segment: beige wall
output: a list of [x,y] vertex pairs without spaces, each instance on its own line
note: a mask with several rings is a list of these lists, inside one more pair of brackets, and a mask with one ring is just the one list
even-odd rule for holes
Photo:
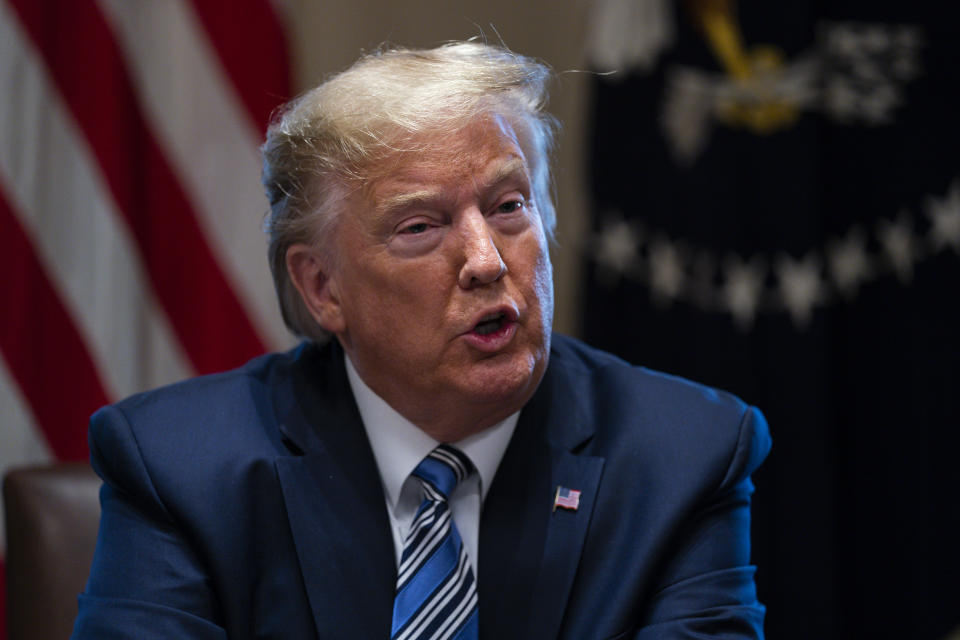
[[[315,85],[326,76],[347,66],[362,53],[386,41],[407,46],[433,46],[448,40],[468,38],[483,33],[491,42],[502,40],[512,50],[544,60],[557,72],[586,68],[583,60],[586,2],[541,0],[525,1],[496,0],[460,2],[433,0],[401,1],[375,0],[287,0],[291,18],[289,27],[293,36],[295,79],[298,91]],[[555,328],[560,332],[577,334],[579,315],[578,297],[580,274],[576,249],[585,232],[587,199],[583,190],[584,136],[587,78],[584,73],[561,73],[551,89],[550,111],[563,122],[555,163],[559,222],[554,260],[557,303]]]

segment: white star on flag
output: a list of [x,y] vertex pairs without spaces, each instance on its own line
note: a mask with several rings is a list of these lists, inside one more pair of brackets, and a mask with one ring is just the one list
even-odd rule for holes
[[809,324],[814,306],[823,299],[822,282],[820,276],[820,261],[814,253],[810,253],[801,260],[796,260],[786,254],[782,254],[776,265],[776,269],[780,283],[780,290],[783,305],[790,314],[795,325],[800,329],[804,329]]
[[722,293],[724,307],[731,313],[738,328],[745,331],[751,327],[754,321],[764,283],[766,268],[762,260],[759,256],[753,258],[748,262],[743,261],[738,254],[729,254],[724,259],[723,269],[725,282],[723,286]]
[[832,52],[841,56],[850,57],[854,57],[860,54],[860,37],[848,27],[840,25],[834,25],[833,27],[826,30],[826,36],[829,48]]
[[680,294],[684,284],[685,276],[680,252],[677,247],[665,238],[660,238],[651,243],[649,256],[650,270],[650,286],[656,302],[669,302]]
[[880,84],[870,92],[863,96],[860,105],[863,118],[869,123],[875,125],[883,124],[892,122],[892,112],[902,101],[897,89],[892,84]]
[[952,183],[949,193],[942,199],[930,198],[927,203],[926,213],[931,223],[930,236],[932,245],[937,252],[950,247],[956,252],[960,253],[960,180],[956,180]]
[[883,51],[891,47],[892,43],[892,34],[886,29],[877,25],[866,27],[861,37],[861,41],[864,51],[872,52],[874,53]]
[[848,121],[857,115],[859,95],[852,87],[848,79],[838,76],[829,81],[825,89],[823,99],[826,107],[833,117],[842,122]]
[[912,278],[916,247],[910,217],[906,210],[900,212],[896,221],[892,222],[885,220],[881,220],[878,226],[877,234],[887,258],[894,269],[899,279],[904,283],[908,283]]
[[867,256],[866,241],[863,230],[855,226],[849,230],[845,238],[831,241],[828,245],[827,256],[829,268],[837,288],[845,297],[850,298],[854,297],[862,281],[866,280],[870,275],[872,270]]
[[604,277],[614,280],[610,284],[615,284],[617,279],[622,275],[630,271],[636,264],[640,234],[630,222],[617,218],[611,218],[604,226],[601,232],[595,241],[594,259],[603,269]]

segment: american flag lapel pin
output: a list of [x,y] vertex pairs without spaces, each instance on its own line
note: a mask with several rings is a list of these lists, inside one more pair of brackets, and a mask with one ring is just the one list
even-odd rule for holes
[[578,510],[581,491],[568,488],[562,486],[558,486],[556,492],[553,507],[553,513],[558,507],[574,511]]

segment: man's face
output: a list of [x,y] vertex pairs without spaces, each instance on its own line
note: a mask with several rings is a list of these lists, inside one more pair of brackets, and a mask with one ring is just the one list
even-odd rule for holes
[[529,163],[511,126],[501,118],[479,119],[435,148],[441,150],[402,157],[396,167],[353,197],[337,226],[338,261],[329,274],[330,292],[339,305],[343,325],[332,327],[367,385],[410,420],[431,432],[427,425],[448,425],[430,434],[458,438],[491,425],[522,407],[536,388],[547,364],[553,311],[551,267],[544,228],[532,197]]

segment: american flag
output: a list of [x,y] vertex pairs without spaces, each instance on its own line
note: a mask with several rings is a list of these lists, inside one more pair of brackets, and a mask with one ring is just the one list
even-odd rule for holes
[[[23,463],[87,459],[87,418],[97,407],[135,392],[190,376],[233,367],[264,351],[290,343],[277,311],[260,224],[268,205],[260,189],[258,148],[272,108],[290,97],[290,71],[284,25],[271,0],[165,0],[157,3],[120,0],[0,0],[0,301],[0,473]],[[4,595],[0,536],[0,640],[5,637]]]
[[562,486],[558,486],[556,491],[553,509],[555,511],[558,507],[576,511],[578,509],[581,492],[577,490],[570,489]]

